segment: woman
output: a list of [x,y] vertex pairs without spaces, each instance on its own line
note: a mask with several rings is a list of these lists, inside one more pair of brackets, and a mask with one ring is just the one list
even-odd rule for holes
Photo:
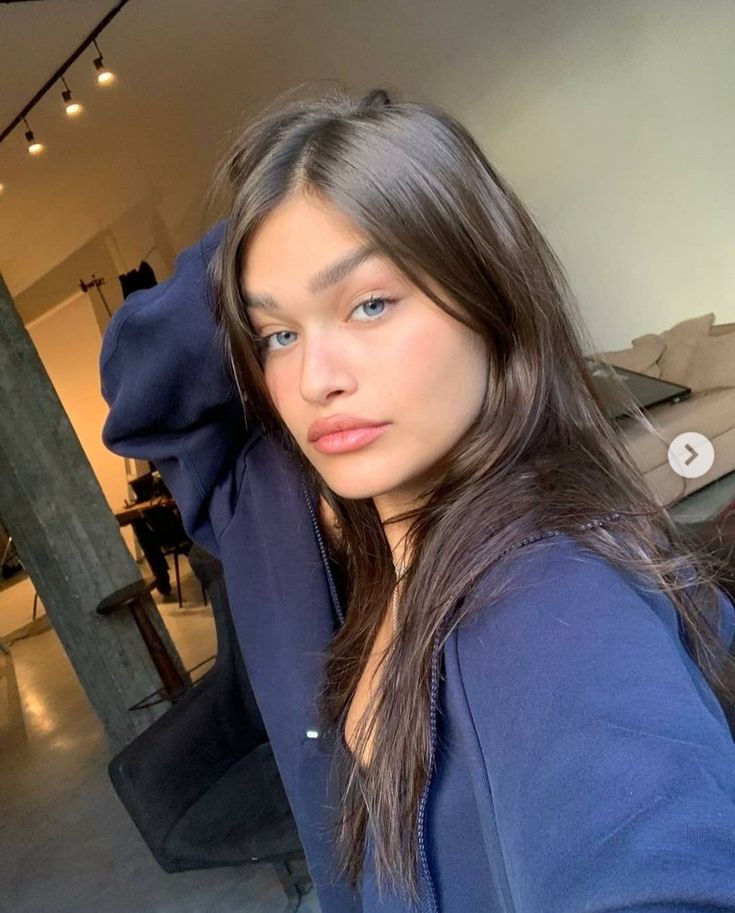
[[103,392],[111,408],[103,436],[111,450],[154,460],[179,502],[189,534],[222,559],[241,647],[325,913],[425,910],[437,913],[735,909],[735,749],[722,706],[732,700],[733,607],[716,584],[721,569],[682,538],[605,416],[586,370],[584,326],[575,313],[560,265],[523,206],[460,123],[432,105],[393,101],[380,89],[357,101],[338,88],[316,97],[287,93],[248,124],[223,163],[212,194],[229,187],[227,219],[178,260],[174,276],[160,287],[131,296],[107,329],[101,360]]

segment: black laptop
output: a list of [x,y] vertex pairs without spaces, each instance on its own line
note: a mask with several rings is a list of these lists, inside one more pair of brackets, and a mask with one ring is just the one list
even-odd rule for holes
[[685,399],[692,393],[691,388],[609,364],[595,359],[587,358],[593,382],[608,415],[614,421],[629,415],[629,407],[622,400],[620,393],[620,382],[628,390],[641,408],[650,409],[655,406]]

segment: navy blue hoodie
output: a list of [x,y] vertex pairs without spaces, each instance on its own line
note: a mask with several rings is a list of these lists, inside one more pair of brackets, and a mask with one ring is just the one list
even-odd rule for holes
[[[682,643],[678,616],[665,593],[640,590],[636,581],[567,535],[550,533],[522,546],[486,574],[476,592],[506,573],[514,577],[507,594],[453,632],[442,651],[435,650],[430,679],[434,761],[416,824],[420,848],[421,910],[435,913],[575,913],[735,910],[735,747],[721,706]],[[406,913],[410,908],[390,891],[379,898],[368,844],[360,893],[334,877],[333,848],[324,825],[337,800],[328,771],[336,733],[320,731],[315,710],[327,645],[344,618],[315,513],[315,499],[294,459],[245,416],[226,359],[206,288],[205,267],[225,228],[220,222],[199,242],[178,256],[172,277],[156,287],[132,293],[112,318],[104,337],[100,363],[103,395],[110,408],[102,440],[116,454],[152,459],[178,502],[189,535],[222,560],[237,636],[293,811],[323,913]],[[729,644],[735,630],[735,609],[722,592],[721,636]]]

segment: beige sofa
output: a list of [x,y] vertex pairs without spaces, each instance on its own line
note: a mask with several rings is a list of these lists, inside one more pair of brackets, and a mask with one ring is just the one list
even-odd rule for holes
[[[692,394],[682,401],[653,407],[647,413],[661,438],[639,424],[634,418],[626,417],[618,421],[628,448],[661,502],[668,506],[735,469],[735,323],[715,324],[715,313],[709,313],[679,323],[661,334],[649,333],[632,340],[632,346],[623,350],[593,354],[593,358],[621,367],[690,387]],[[715,458],[711,469],[701,477],[686,479],[674,472],[668,462],[668,444],[679,434],[686,431],[696,431],[706,436],[714,446]]]

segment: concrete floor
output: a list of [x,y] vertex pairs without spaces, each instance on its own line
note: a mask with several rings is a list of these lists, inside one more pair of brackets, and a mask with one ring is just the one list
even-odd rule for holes
[[[63,650],[39,604],[38,620],[30,625],[33,590],[29,580],[23,580],[0,592],[0,636],[10,647],[10,655],[0,654],[0,910],[16,913],[278,913],[286,908],[286,898],[271,866],[263,864],[172,874],[167,874],[158,867],[113,790],[106,772],[108,753],[103,734]],[[175,591],[168,597],[154,596],[187,668],[216,652],[211,609],[202,605],[198,582],[182,559],[184,606],[179,610]],[[314,888],[302,900],[299,913],[320,913]]]

